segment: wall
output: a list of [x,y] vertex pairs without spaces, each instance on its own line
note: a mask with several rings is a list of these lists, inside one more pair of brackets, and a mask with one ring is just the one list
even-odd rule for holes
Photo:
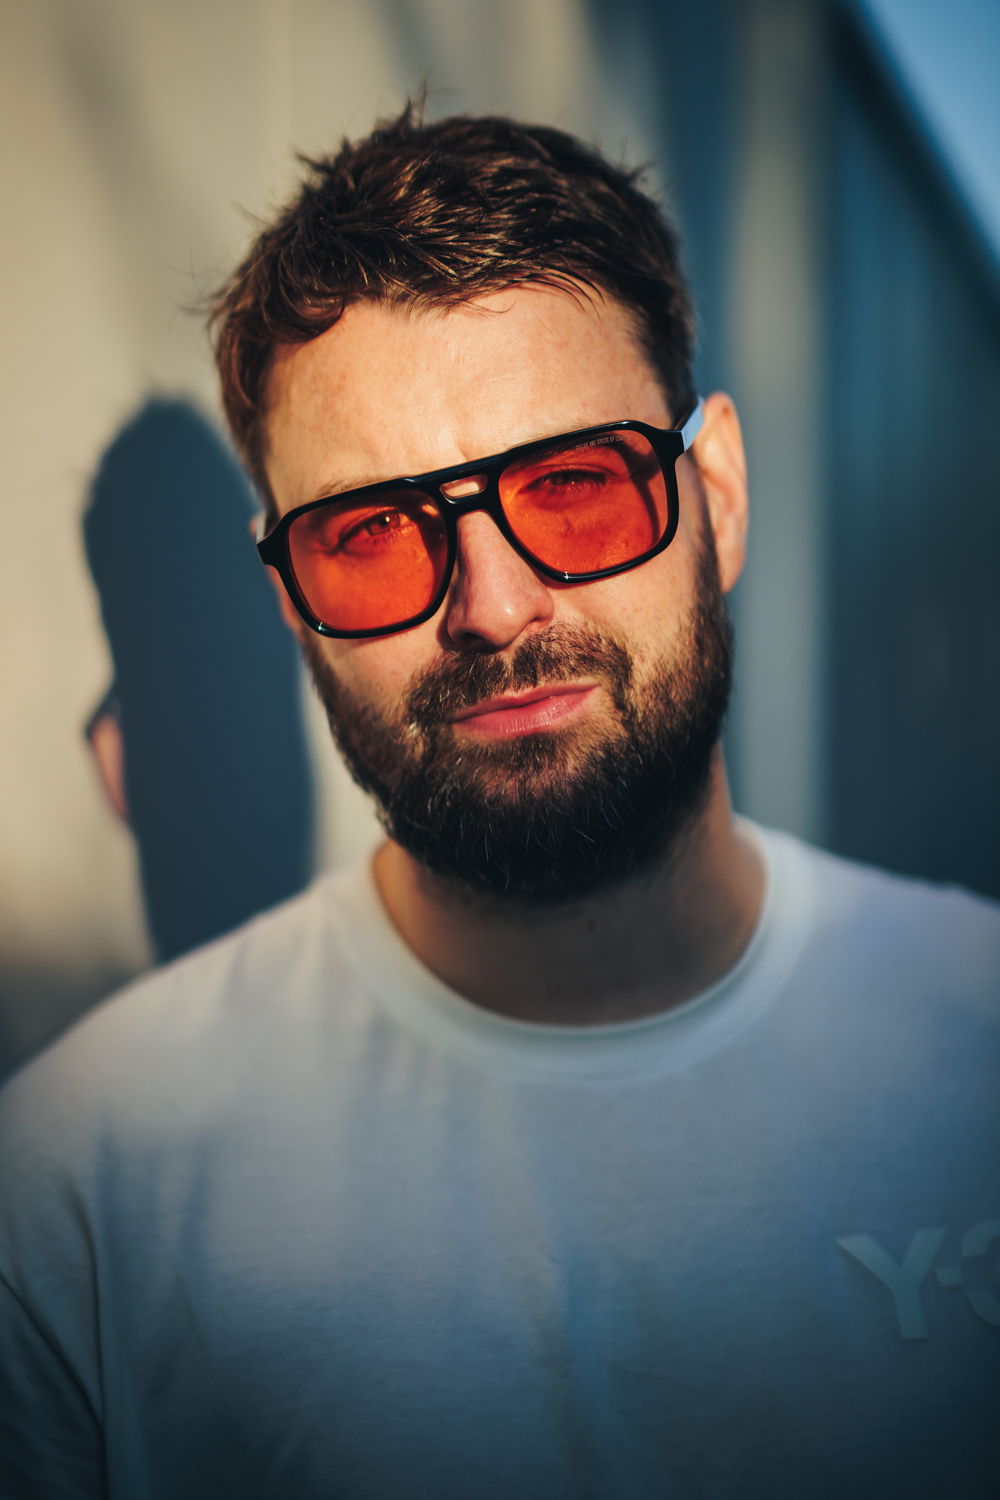
[[[428,80],[431,112],[502,110],[561,125],[598,142],[613,159],[654,162],[651,177],[679,218],[702,315],[699,381],[732,389],[745,419],[753,509],[749,563],[734,600],[739,635],[738,682],[727,742],[738,806],[752,815],[859,855],[997,890],[997,594],[991,562],[996,538],[996,322],[985,315],[994,286],[959,227],[963,216],[900,126],[907,103],[866,78],[855,10],[814,0],[441,0],[7,0],[0,14],[0,152],[6,232],[0,250],[5,358],[0,374],[1,508],[6,564],[0,607],[0,1070],[150,958],[131,837],[105,804],[80,729],[109,680],[110,662],[80,544],[80,513],[101,452],[150,393],[187,394],[217,419],[215,384],[203,328],[187,309],[235,260],[256,222],[291,190],[295,147],[313,153],[360,132]],[[310,695],[312,757],[321,792],[320,864],[347,860],[377,837],[370,811],[341,768]]]
[[1000,283],[993,259],[947,175],[897,97],[895,81],[850,30],[836,40],[837,84],[832,107],[833,197],[830,280],[832,425],[828,474],[828,537],[830,715],[829,840],[837,850],[908,873],[965,884],[1000,897],[1000,597],[995,560],[1000,553],[1000,449],[996,440],[1000,395]]
[[[432,112],[499,109],[563,125],[602,142],[612,155],[650,156],[641,128],[641,92],[600,62],[588,20],[577,0],[378,0],[7,0],[0,12],[0,156],[5,232],[0,250],[0,292],[5,356],[0,374],[0,442],[5,458],[0,497],[6,564],[0,599],[0,767],[0,1071],[56,1030],[83,1006],[151,961],[131,837],[105,804],[81,729],[108,684],[111,664],[81,546],[80,515],[99,456],[126,420],[151,393],[186,394],[217,418],[215,382],[202,325],[186,309],[232,264],[255,223],[288,193],[295,177],[294,148],[313,153],[363,131],[428,78]],[[309,694],[313,757],[322,795],[321,865],[346,861],[378,836],[370,811],[333,754],[325,724]],[[630,42],[618,59],[626,74],[637,72],[636,45]]]

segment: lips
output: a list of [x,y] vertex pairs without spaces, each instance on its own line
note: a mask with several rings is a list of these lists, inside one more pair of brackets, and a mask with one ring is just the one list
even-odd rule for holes
[[452,722],[466,732],[491,737],[503,737],[539,732],[560,725],[577,713],[595,690],[592,685],[566,684],[553,684],[519,695],[509,695],[483,701],[455,716]]

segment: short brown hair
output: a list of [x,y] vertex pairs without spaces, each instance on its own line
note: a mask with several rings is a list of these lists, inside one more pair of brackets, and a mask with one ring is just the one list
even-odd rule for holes
[[678,238],[655,203],[639,187],[643,172],[614,168],[595,150],[562,131],[496,117],[454,117],[426,125],[410,103],[398,118],[380,124],[364,141],[343,143],[335,157],[302,160],[309,172],[298,195],[258,239],[210,308],[224,407],[235,442],[266,502],[272,500],[264,468],[267,379],[278,346],[310,341],[332,327],[351,303],[367,300],[390,306],[421,305],[445,308],[522,282],[567,287],[577,284],[611,296],[635,315],[641,342],[660,380],[675,420],[693,406],[693,311],[680,269]]

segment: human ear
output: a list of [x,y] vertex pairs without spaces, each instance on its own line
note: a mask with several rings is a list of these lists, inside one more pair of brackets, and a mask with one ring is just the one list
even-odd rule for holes
[[723,392],[715,392],[704,401],[704,423],[689,451],[698,471],[704,491],[709,521],[713,531],[722,592],[728,592],[737,581],[745,560],[748,519],[748,497],[745,453],[739,419],[732,399]]
[[88,725],[87,737],[96,762],[103,788],[113,809],[124,822],[130,821],[125,788],[124,741],[120,724],[116,715],[109,712],[102,714]]

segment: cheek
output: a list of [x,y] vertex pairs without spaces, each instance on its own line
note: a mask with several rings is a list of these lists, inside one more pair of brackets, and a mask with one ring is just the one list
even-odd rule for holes
[[690,537],[680,529],[664,553],[626,574],[559,592],[562,619],[576,619],[606,631],[627,646],[637,660],[649,659],[662,660],[683,638],[697,591],[697,550]]
[[397,712],[415,677],[441,656],[433,633],[425,625],[399,635],[359,641],[323,640],[324,654],[339,679],[358,702],[375,706],[390,716]]

